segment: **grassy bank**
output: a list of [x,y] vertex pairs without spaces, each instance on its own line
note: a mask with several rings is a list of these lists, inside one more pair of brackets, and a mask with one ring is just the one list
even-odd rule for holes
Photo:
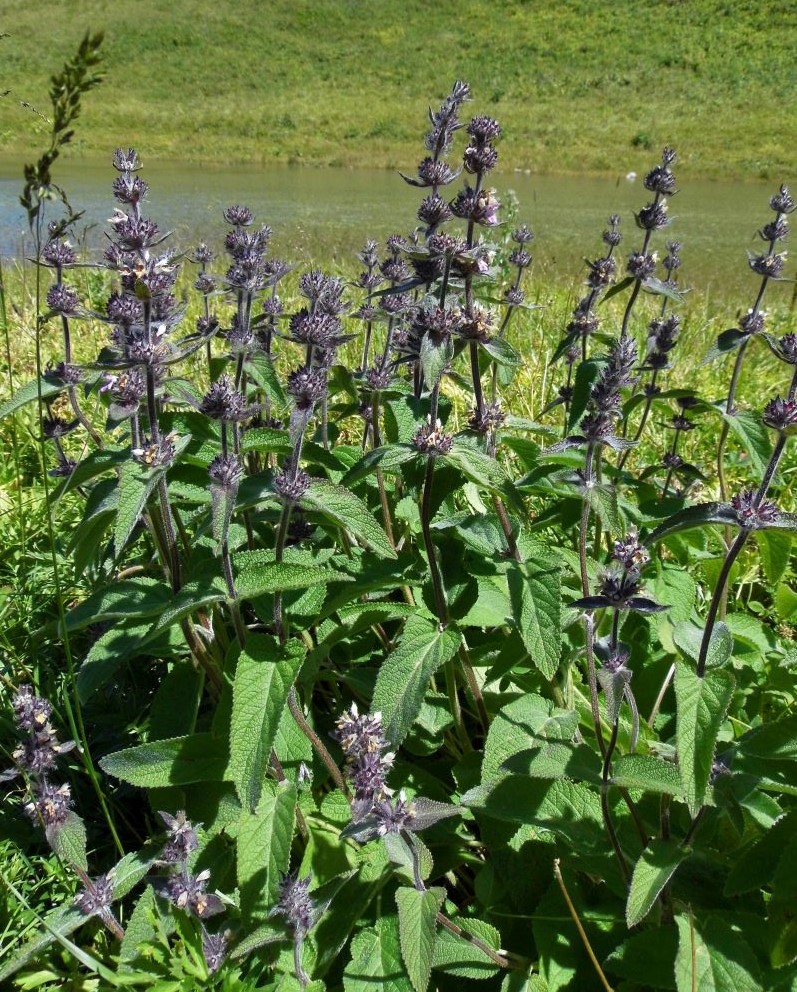
[[400,4],[347,0],[242,2],[229,9],[188,0],[170,6],[142,0],[133,5],[113,0],[34,0],[24,5],[5,1],[0,9],[2,44],[0,134],[4,155],[31,156],[48,127],[31,107],[46,110],[49,73],[69,55],[86,29],[106,31],[106,83],[88,99],[72,154],[103,155],[119,144],[136,144],[150,161],[156,158],[211,162],[250,162],[410,168],[418,156],[418,137],[425,123],[414,109],[439,99],[455,77],[471,81],[479,108],[500,119],[505,128],[500,157],[504,168],[528,168],[536,172],[616,172],[644,169],[652,150],[669,141],[680,150],[682,177],[790,178],[797,128],[791,40],[797,27],[797,10],[786,6],[775,17],[758,3],[709,0],[633,1],[620,5],[475,0],[465,8],[448,0],[432,5],[413,0]]

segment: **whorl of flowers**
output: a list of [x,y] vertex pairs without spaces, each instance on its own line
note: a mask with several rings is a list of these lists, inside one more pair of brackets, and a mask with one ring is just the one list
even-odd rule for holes
[[380,713],[360,715],[356,703],[352,703],[351,709],[339,718],[332,736],[340,745],[345,755],[347,775],[354,789],[354,800],[352,804],[353,819],[359,820],[368,815],[377,802],[384,800],[391,793],[384,781],[394,759],[394,754],[388,750],[390,745],[385,738]]

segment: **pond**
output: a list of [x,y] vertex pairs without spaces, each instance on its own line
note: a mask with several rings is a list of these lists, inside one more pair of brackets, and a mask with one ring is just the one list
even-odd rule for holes
[[[303,266],[313,263],[333,269],[348,262],[368,238],[382,240],[391,233],[407,233],[413,226],[421,192],[406,185],[396,173],[384,170],[188,166],[158,163],[146,167],[142,174],[151,185],[148,212],[163,230],[173,230],[172,246],[186,249],[202,239],[219,244],[226,226],[220,212],[232,202],[250,205],[258,221],[274,227],[273,253]],[[584,273],[583,257],[595,257],[604,251],[599,237],[611,212],[621,214],[625,240],[621,248],[630,251],[641,243],[632,215],[649,199],[640,179],[533,175],[522,172],[495,173],[492,183],[506,202],[511,189],[519,202],[517,221],[528,223],[534,231],[535,277],[576,284]],[[671,200],[671,227],[653,237],[659,250],[668,238],[683,242],[683,281],[709,296],[711,302],[749,302],[759,281],[748,270],[745,252],[762,250],[754,232],[772,217],[767,204],[776,184],[683,181],[681,192]],[[79,230],[95,252],[102,243],[103,228],[115,205],[109,187],[115,174],[109,164],[91,161],[58,164],[55,177],[67,191],[74,206],[86,211]],[[31,251],[24,238],[25,220],[18,199],[22,184],[20,163],[0,161],[0,255],[18,257]],[[792,296],[789,283],[770,296],[787,301]]]

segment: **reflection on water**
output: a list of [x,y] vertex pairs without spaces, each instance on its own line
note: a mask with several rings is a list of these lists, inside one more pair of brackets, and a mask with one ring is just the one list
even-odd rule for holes
[[[160,164],[145,168],[143,174],[152,187],[147,211],[163,229],[175,232],[169,244],[182,250],[202,239],[217,244],[226,230],[221,211],[230,203],[244,203],[252,208],[258,222],[273,226],[273,253],[293,262],[333,267],[353,257],[368,237],[382,240],[391,233],[405,233],[412,228],[421,192],[406,185],[398,175],[387,171],[286,168],[174,166]],[[610,213],[620,213],[627,251],[639,246],[640,238],[632,214],[648,200],[640,179],[536,176],[519,173],[502,173],[491,180],[504,198],[511,188],[519,200],[518,222],[528,222],[536,236],[533,246],[536,274],[576,281],[583,273],[583,258],[603,253],[600,234]],[[671,227],[653,237],[658,248],[669,238],[683,242],[683,280],[709,292],[747,300],[755,291],[757,278],[748,273],[745,252],[762,250],[753,233],[771,217],[768,202],[776,184],[747,183],[687,182],[671,202]],[[109,164],[90,163],[58,165],[55,176],[68,192],[74,207],[86,210],[82,224],[90,247],[96,250],[102,245],[102,230],[115,205],[109,187],[115,174]],[[18,199],[22,184],[20,165],[0,162],[0,255],[17,257],[23,252],[25,221]]]

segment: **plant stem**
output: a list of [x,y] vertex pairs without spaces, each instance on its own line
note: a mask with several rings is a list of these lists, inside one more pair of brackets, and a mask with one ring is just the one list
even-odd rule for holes
[[445,628],[448,623],[448,613],[444,590],[432,539],[430,526],[431,518],[431,501],[434,466],[434,457],[427,457],[422,493],[421,510],[421,528],[434,592],[435,608],[441,628]]
[[503,969],[522,969],[525,965],[519,961],[515,962],[508,957],[488,945],[478,937],[470,933],[441,912],[437,912],[436,922],[449,932],[459,937],[481,950],[494,964]]
[[288,704],[291,714],[301,730],[311,743],[314,749],[326,767],[337,787],[347,796],[349,795],[348,787],[340,771],[323,742],[307,721],[301,709],[296,692],[295,687],[292,687],[288,697]]
[[608,834],[626,885],[630,885],[631,875],[612,820],[608,802],[608,794],[610,786],[612,756],[616,747],[619,727],[619,715],[613,724],[610,739],[604,755],[602,770],[601,793],[601,806],[605,828]]
[[579,934],[580,938],[603,987],[606,992],[613,992],[597,959],[566,887],[560,868],[560,861],[557,857],[554,861],[554,876],[559,886],[569,912]]
[[[579,557],[582,594],[585,597],[589,595],[589,580],[586,544],[590,513],[590,505],[587,493],[594,482],[592,470],[594,451],[594,445],[589,443],[586,450],[584,474],[584,484],[587,490],[583,498],[579,535]],[[592,616],[587,613],[584,617],[586,649],[591,710],[596,737],[602,756],[606,755],[606,747],[603,736],[600,714],[597,679],[593,647],[594,623]]]

